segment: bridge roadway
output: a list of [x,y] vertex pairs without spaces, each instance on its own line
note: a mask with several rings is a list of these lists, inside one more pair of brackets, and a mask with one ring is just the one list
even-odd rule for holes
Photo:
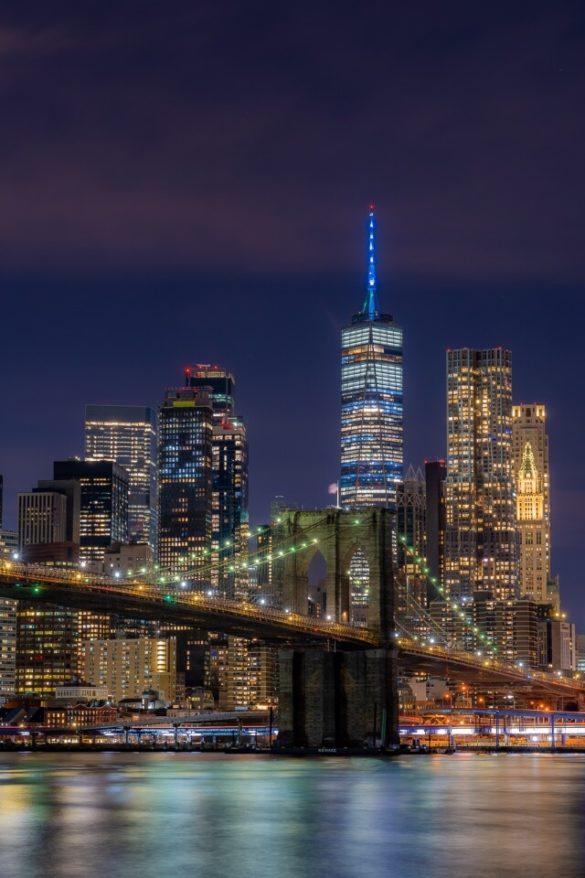
[[[258,637],[268,642],[285,645],[338,645],[345,649],[375,648],[381,645],[379,632],[330,621],[317,620],[307,616],[206,595],[202,592],[164,591],[145,580],[135,579],[120,580],[79,571],[52,568],[3,560],[0,564],[0,597],[49,603],[102,613],[118,614],[131,618],[147,618],[222,632],[248,638]],[[585,682],[579,679],[521,668],[504,661],[418,641],[401,634],[397,638],[400,665],[408,671],[424,671],[432,674],[497,686],[517,686],[558,696],[585,699]]]

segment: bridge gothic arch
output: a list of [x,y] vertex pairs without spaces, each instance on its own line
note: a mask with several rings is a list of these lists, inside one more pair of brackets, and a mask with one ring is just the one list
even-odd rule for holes
[[325,583],[327,594],[327,613],[336,621],[346,624],[350,623],[350,586],[349,565],[356,552],[361,549],[369,567],[369,601],[365,612],[367,628],[380,632],[382,639],[389,638],[393,629],[394,611],[394,597],[392,559],[392,514],[389,509],[375,508],[354,511],[328,508],[317,510],[283,510],[280,514],[279,534],[287,541],[303,549],[285,555],[283,562],[282,598],[284,607],[305,616],[308,611],[309,583],[309,566],[318,552],[323,556],[327,569]]

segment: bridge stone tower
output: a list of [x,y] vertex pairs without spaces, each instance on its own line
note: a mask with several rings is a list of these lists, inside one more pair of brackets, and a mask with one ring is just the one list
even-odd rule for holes
[[370,508],[357,511],[333,509],[307,511],[289,510],[282,512],[279,537],[303,549],[295,553],[286,553],[283,558],[282,587],[283,606],[303,615],[308,613],[309,567],[316,553],[321,553],[327,565],[325,587],[327,594],[327,613],[337,622],[349,624],[351,620],[349,566],[354,553],[361,549],[369,565],[369,600],[366,613],[367,627],[379,637],[379,647],[354,651],[332,648],[327,651],[311,648],[284,650],[280,652],[279,745],[283,748],[312,748],[324,746],[370,748],[374,746],[387,747],[397,743],[397,725],[396,648],[394,642],[394,588],[392,562],[392,513],[386,508]]

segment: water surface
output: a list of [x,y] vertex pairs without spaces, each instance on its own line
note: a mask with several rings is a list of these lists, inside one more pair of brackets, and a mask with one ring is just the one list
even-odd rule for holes
[[194,876],[209,878],[362,878],[394,876],[402,878],[557,878],[585,877],[585,756],[523,755],[474,755],[401,757],[393,760],[357,759],[296,759],[187,753],[39,754],[0,754],[0,877],[5,878],[114,878]]

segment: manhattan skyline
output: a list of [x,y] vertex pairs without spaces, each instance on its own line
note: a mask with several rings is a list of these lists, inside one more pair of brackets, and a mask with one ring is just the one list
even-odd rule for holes
[[[362,304],[364,288],[364,213],[371,199],[377,201],[379,297],[405,331],[405,465],[445,455],[445,348],[505,346],[514,354],[514,402],[543,402],[550,417],[553,572],[560,572],[563,601],[579,626],[585,621],[580,599],[585,482],[580,463],[581,433],[585,424],[581,346],[584,220],[580,198],[582,121],[575,109],[583,97],[582,30],[575,27],[569,4],[508,11],[505,30],[496,18],[482,29],[463,6],[450,34],[432,30],[437,23],[429,4],[426,24],[407,13],[383,13],[362,22],[353,41],[351,15],[332,20],[316,9],[313,27],[302,31],[305,51],[291,69],[270,51],[270,39],[295,46],[300,32],[292,12],[283,24],[269,16],[257,58],[247,58],[241,19],[235,12],[226,24],[221,59],[234,52],[233,72],[246,58],[247,79],[238,86],[215,70],[211,51],[191,52],[195,20],[173,8],[162,29],[156,9],[144,16],[135,33],[132,64],[144,50],[160,90],[148,105],[148,137],[141,137],[147,109],[138,99],[128,116],[102,97],[118,85],[130,99],[145,82],[132,76],[125,55],[128,38],[121,18],[117,38],[108,45],[96,11],[90,34],[79,17],[62,7],[49,24],[42,4],[31,3],[27,24],[14,11],[1,18],[12,136],[2,147],[5,159],[21,170],[3,184],[6,208],[0,231],[6,333],[2,351],[4,406],[2,458],[7,526],[15,526],[14,496],[48,473],[53,460],[82,452],[83,409],[87,403],[157,405],[165,388],[182,384],[182,369],[193,362],[217,362],[237,375],[239,407],[246,417],[251,451],[250,520],[263,521],[274,493],[308,506],[327,503],[327,485],[338,476],[339,384],[339,331]],[[263,88],[284,96],[283,116],[268,117],[263,110]],[[226,139],[244,150],[217,149],[222,112],[234,107]],[[436,109],[436,89],[443,88],[449,110],[447,133]],[[52,127],[39,162],[42,125],[62,114],[68,124]],[[521,35],[525,52],[518,60],[508,29]],[[399,82],[411,82],[409,106],[400,95]],[[205,162],[209,178],[200,180],[194,158]],[[24,179],[33,187],[43,173],[33,206]],[[207,96],[197,84],[204,71],[210,82]],[[357,113],[361,124],[348,132],[346,120]],[[22,95],[37,112],[21,114]],[[106,83],[95,74],[109,60]],[[127,148],[141,142],[140,162]],[[276,132],[285,120],[288,140]],[[422,67],[416,44],[426,48]],[[496,55],[496,77],[487,60]],[[203,5],[212,27],[214,10]],[[177,197],[187,181],[188,196]]]

